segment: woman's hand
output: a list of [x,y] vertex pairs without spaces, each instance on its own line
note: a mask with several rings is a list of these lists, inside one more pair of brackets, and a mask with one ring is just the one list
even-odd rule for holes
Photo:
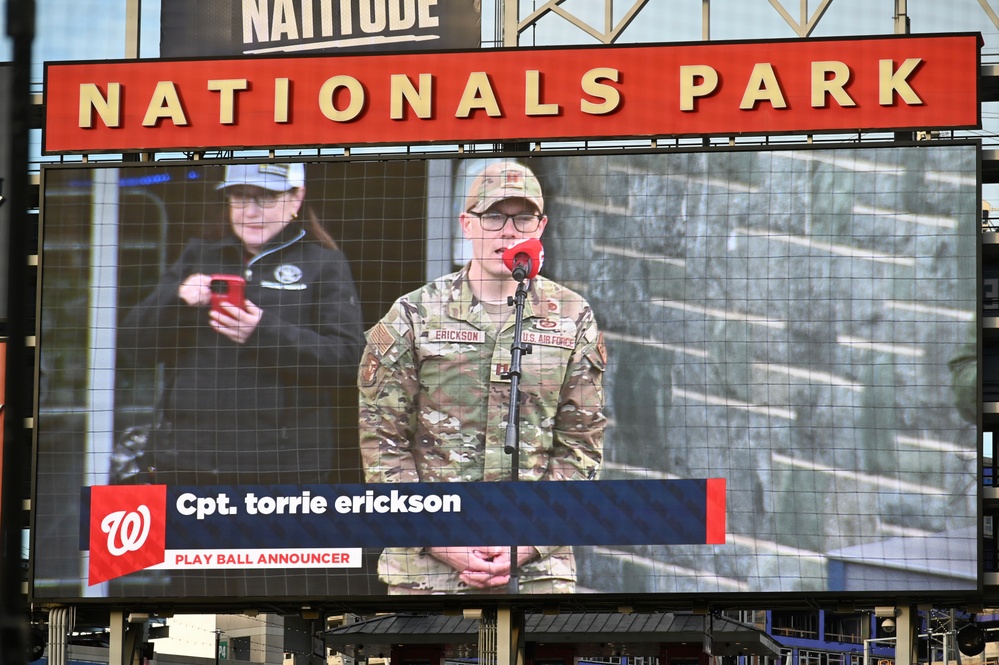
[[189,276],[183,281],[178,290],[178,294],[181,300],[190,307],[208,306],[211,302],[210,276],[202,273],[196,273]]
[[264,311],[248,300],[245,303],[245,310],[225,302],[221,303],[220,310],[212,310],[209,315],[209,322],[212,328],[224,336],[239,344],[244,344],[258,326]]

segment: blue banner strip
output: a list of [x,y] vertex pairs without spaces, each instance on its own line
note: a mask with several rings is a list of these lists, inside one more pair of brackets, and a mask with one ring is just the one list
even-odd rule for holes
[[703,544],[707,541],[708,523],[724,523],[724,502],[709,502],[708,479],[618,480],[562,482],[404,483],[396,484],[168,487],[166,526],[166,549],[352,547],[519,545],[592,545]]

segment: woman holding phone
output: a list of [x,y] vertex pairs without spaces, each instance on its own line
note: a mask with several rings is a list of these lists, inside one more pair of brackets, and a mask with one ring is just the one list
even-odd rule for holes
[[165,272],[155,290],[127,315],[119,331],[119,349],[139,355],[152,353],[165,370],[157,427],[152,431],[138,481],[175,484],[307,483],[332,481],[337,453],[335,418],[337,388],[353,386],[363,341],[360,308],[347,260],[313,215],[304,211],[305,165],[293,164],[237,164],[227,166],[223,182],[218,187],[225,199],[226,218],[221,239],[196,239],[187,244],[178,260]]

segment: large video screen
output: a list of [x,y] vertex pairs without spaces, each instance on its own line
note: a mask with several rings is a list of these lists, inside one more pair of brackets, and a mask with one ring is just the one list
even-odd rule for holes
[[32,592],[36,600],[271,602],[309,597],[367,604],[457,594],[502,599],[575,594],[574,601],[681,595],[734,600],[749,594],[947,594],[980,588],[978,370],[979,145],[957,142],[912,146],[864,146],[375,159],[56,165],[43,170]]

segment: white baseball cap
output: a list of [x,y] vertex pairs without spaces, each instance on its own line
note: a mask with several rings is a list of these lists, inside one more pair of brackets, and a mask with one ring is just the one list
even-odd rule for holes
[[224,180],[218,185],[217,190],[232,186],[252,186],[274,191],[284,192],[296,188],[303,187],[305,183],[305,171],[304,164],[298,163],[279,163],[275,164],[231,164],[226,166]]

